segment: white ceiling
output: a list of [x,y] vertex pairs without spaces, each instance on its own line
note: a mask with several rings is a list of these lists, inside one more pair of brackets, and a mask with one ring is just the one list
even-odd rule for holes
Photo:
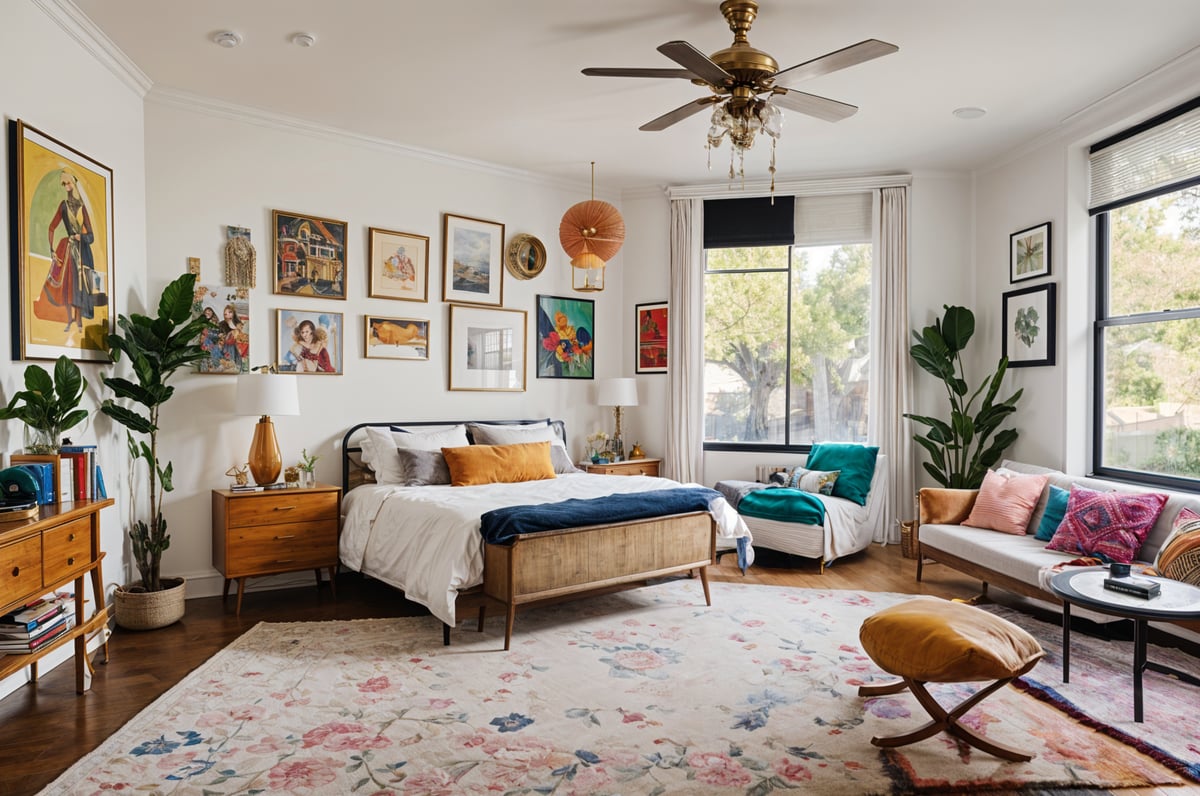
[[[75,0],[76,5],[153,81],[155,89],[172,89],[423,149],[576,181],[588,179],[590,161],[596,161],[599,193],[656,185],[715,182],[728,173],[729,145],[713,152],[711,173],[706,166],[704,111],[662,132],[640,132],[637,126],[706,93],[687,81],[586,77],[579,70],[587,66],[674,67],[655,47],[668,40],[685,39],[707,54],[726,47],[733,38],[714,0]],[[1187,0],[763,0],[748,41],[777,58],[781,69],[870,37],[898,44],[899,52],[794,87],[860,106],[858,114],[834,124],[787,112],[778,152],[779,177],[971,169],[1053,129],[1068,117],[1195,48],[1200,42],[1200,2]],[[769,149],[761,143],[746,160],[746,179],[765,177]],[[222,49],[210,40],[220,30],[234,30],[244,38],[240,48]],[[957,120],[950,111],[967,104],[988,108],[985,119]],[[313,33],[317,45],[306,50],[289,42],[294,32]]]

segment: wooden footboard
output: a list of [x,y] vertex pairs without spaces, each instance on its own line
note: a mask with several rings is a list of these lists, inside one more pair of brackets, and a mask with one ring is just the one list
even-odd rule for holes
[[708,512],[696,512],[609,525],[602,525],[518,535],[511,545],[484,544],[484,594],[506,606],[505,650],[509,650],[517,605],[530,604],[632,582],[699,569],[707,604],[711,605],[706,567],[715,560],[716,523]]

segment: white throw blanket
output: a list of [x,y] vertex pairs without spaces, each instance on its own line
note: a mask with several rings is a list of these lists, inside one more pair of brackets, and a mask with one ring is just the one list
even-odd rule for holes
[[[403,590],[407,598],[428,608],[434,616],[451,625],[456,624],[455,605],[458,591],[482,584],[483,560],[480,518],[487,511],[508,506],[552,503],[574,498],[594,498],[615,494],[676,488],[682,485],[669,479],[640,476],[619,477],[576,473],[551,479],[511,484],[491,484],[468,487],[371,485],[355,488],[344,497],[340,557],[345,566]],[[747,525],[723,498],[716,498],[710,509],[718,526],[718,547],[736,547],[738,537],[751,541]]]

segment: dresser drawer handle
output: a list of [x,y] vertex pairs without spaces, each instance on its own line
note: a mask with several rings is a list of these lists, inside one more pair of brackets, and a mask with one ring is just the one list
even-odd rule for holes
[[274,511],[288,511],[293,510],[297,507],[293,506],[278,506],[274,507]]
[[75,563],[75,559],[74,557],[70,557],[66,560],[69,566],[73,566]]
[[285,559],[287,560],[276,560],[275,563],[278,564],[289,564],[293,562],[293,560],[289,559]]
[[18,566],[14,566],[12,572],[12,577],[19,577],[20,571],[20,567]]
[[68,537],[68,541],[75,541],[76,537],[75,533],[70,533]]
[[276,540],[293,539],[297,536],[293,534],[294,535],[278,535],[273,538]]

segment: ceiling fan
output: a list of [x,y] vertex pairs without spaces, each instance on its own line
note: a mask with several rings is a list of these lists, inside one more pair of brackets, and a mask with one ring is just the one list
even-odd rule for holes
[[777,140],[781,131],[782,117],[777,108],[788,109],[829,121],[836,121],[853,115],[858,109],[854,105],[791,89],[787,86],[899,51],[897,46],[877,39],[869,39],[782,70],[774,57],[748,44],[748,33],[758,13],[758,3],[753,0],[724,0],[719,7],[734,35],[732,45],[707,56],[686,41],[678,40],[665,43],[656,49],[684,68],[584,68],[581,73],[588,76],[682,78],[709,89],[711,94],[689,102],[642,125],[639,129],[646,131],[661,131],[712,105],[717,105],[708,135],[710,147],[718,146],[727,133],[736,154],[740,155],[752,145],[755,133],[762,131]]

